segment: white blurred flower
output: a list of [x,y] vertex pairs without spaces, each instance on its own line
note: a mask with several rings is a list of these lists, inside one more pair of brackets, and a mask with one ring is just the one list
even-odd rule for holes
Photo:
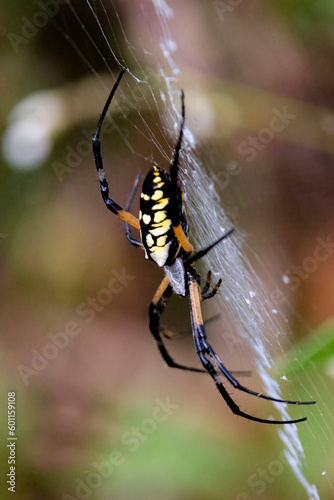
[[23,170],[32,170],[38,168],[46,160],[52,149],[54,136],[61,130],[66,119],[66,106],[61,95],[53,91],[42,91],[30,95],[15,106],[9,116],[9,124],[2,137],[2,148],[4,157],[8,163],[16,169]]

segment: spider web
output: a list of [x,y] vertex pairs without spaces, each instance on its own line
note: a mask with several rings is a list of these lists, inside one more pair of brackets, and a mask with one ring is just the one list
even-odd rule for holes
[[[82,32],[82,41],[80,45],[65,32],[63,34],[96,79],[106,95],[110,88],[100,73],[85,55],[84,46],[94,49],[100,65],[111,78],[115,78],[115,65],[131,67],[131,72],[122,81],[115,105],[128,125],[152,144],[152,157],[146,158],[132,146],[131,142],[112,119],[115,130],[123,139],[133,158],[147,161],[148,170],[155,155],[164,158],[167,166],[171,158],[170,135],[177,137],[180,120],[180,83],[181,71],[176,62],[177,46],[172,34],[174,12],[166,0],[144,0],[136,10],[136,15],[142,15],[148,30],[140,39],[132,40],[123,27],[121,16],[111,0],[85,1],[100,33],[103,52],[86,27],[86,23],[72,3],[68,4]],[[217,246],[205,257],[205,267],[211,270],[216,278],[223,277],[219,307],[228,311],[229,318],[236,331],[240,332],[242,341],[238,345],[242,356],[244,343],[250,346],[266,393],[277,398],[281,397],[280,385],[270,374],[274,356],[284,357],[284,351],[279,340],[284,338],[284,349],[286,349],[289,326],[285,317],[268,299],[267,292],[254,270],[244,251],[247,245],[244,233],[237,227],[233,237]],[[197,249],[204,247],[235,225],[223,210],[219,193],[219,180],[208,168],[203,166],[197,155],[197,141],[188,122],[185,129],[181,159],[182,167],[181,171],[188,217],[191,228],[191,235]],[[280,428],[278,433],[285,446],[285,455],[294,473],[304,488],[308,498],[315,500],[319,498],[316,486],[308,482],[305,470],[305,454],[300,440],[297,425],[287,425]],[[308,421],[302,425],[307,426],[307,432],[312,433],[312,420],[317,418],[317,410],[310,406],[301,408],[308,416]],[[130,101],[137,107],[139,120],[135,123],[131,122],[124,104]],[[304,394],[308,394],[309,400],[315,399],[317,392],[316,385],[308,378],[308,387],[303,387]],[[288,405],[274,403],[283,420],[290,420]],[[157,113],[163,126],[163,134],[156,134],[155,119]],[[327,434],[334,435],[330,429],[324,429],[323,443],[319,445],[326,449]],[[294,387],[294,393],[290,399],[298,399],[298,387]],[[145,115],[140,111],[144,108],[150,112]],[[187,89],[185,89],[186,107],[187,114]],[[113,23],[109,17],[112,11]],[[263,272],[269,274],[264,267]],[[105,57],[106,49],[109,55]]]
[[[144,46],[135,49],[136,44],[129,41],[123,28],[121,20],[111,1],[123,38],[123,45],[127,46],[128,54],[121,53],[116,37],[111,42],[103,29],[101,19],[107,20],[112,33],[113,28],[108,20],[108,14],[102,2],[91,3],[86,0],[89,6],[111,55],[117,63],[127,66],[127,62],[130,58],[134,63],[131,67],[133,82],[127,77],[127,91],[123,86],[122,93],[129,94],[137,102],[134,86],[139,87],[140,101],[151,108],[156,107],[167,134],[173,126],[173,136],[177,136],[180,120],[179,78],[181,71],[174,60],[177,48],[171,32],[173,21],[173,11],[165,0],[153,0],[151,5],[147,2],[142,3],[142,15],[146,17],[147,25],[150,33],[146,41],[152,41],[149,50]],[[253,350],[259,375],[261,376],[266,393],[277,398],[281,397],[280,384],[268,373],[273,363],[267,347],[270,343],[270,352],[277,351],[282,352],[279,340],[280,335],[284,335],[273,305],[268,304],[265,290],[253,270],[243,251],[243,240],[238,234],[228,242],[214,248],[205,259],[207,268],[212,270],[217,279],[222,273],[224,277],[221,298],[221,307],[227,307],[237,330],[241,332]],[[188,215],[196,248],[202,247],[212,243],[214,236],[223,234],[234,225],[223,210],[212,176],[203,166],[196,155],[196,139],[187,125],[185,130],[182,156],[182,178]],[[303,486],[309,498],[315,500],[319,498],[316,486],[309,483],[303,472],[304,453],[296,425],[289,425],[281,428],[278,432],[285,446],[285,455],[294,473]],[[170,156],[167,139],[164,145],[156,137],[155,132],[140,112],[140,103],[138,103],[139,114],[141,121],[139,128],[146,140],[150,141],[168,163]],[[160,80],[159,93],[148,84],[142,61],[150,65],[150,52],[154,46],[159,48],[158,64],[154,69]],[[287,405],[274,403],[283,420],[290,420]],[[143,94],[142,85],[149,91],[151,97],[150,104]],[[310,380],[309,397],[312,401],[312,392],[316,393],[316,389]],[[314,416],[314,411],[308,406],[309,422]],[[151,22],[159,28],[154,34],[150,28]],[[120,54],[117,58],[112,47],[115,43]],[[164,113],[160,111],[159,100],[165,104]],[[111,71],[106,60],[106,71]],[[129,145],[132,154],[137,154]],[[198,201],[201,200],[200,211]]]

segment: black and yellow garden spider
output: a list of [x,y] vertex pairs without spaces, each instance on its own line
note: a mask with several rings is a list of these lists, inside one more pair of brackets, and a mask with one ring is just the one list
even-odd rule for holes
[[[178,177],[178,168],[185,118],[184,95],[181,91],[182,115],[178,138],[170,166],[170,174],[155,164],[144,179],[140,199],[140,207],[139,218],[134,217],[129,211],[139,179],[137,178],[124,210],[109,197],[109,189],[103,167],[100,143],[100,134],[103,123],[113,97],[126,69],[122,70],[112,89],[101,114],[92,142],[95,162],[99,178],[102,197],[107,208],[126,223],[126,238],[132,245],[144,249],[146,257],[164,268],[165,276],[155,294],[149,308],[150,330],[155,339],[161,355],[169,367],[195,372],[205,372],[211,376],[219,392],[233,413],[253,421],[271,424],[290,424],[305,421],[306,417],[295,420],[274,420],[262,419],[243,412],[230,396],[220,379],[220,375],[224,376],[234,388],[264,399],[281,403],[296,404],[314,404],[314,401],[307,402],[283,400],[264,395],[242,386],[239,382],[225,366],[208,342],[203,322],[200,301],[214,296],[218,290],[221,280],[212,288],[210,284],[211,274],[209,271],[205,286],[200,293],[201,278],[192,265],[224,239],[231,235],[232,229],[205,248],[195,253],[188,239],[188,227],[183,205],[183,196]],[[182,297],[189,296],[192,331],[196,350],[204,369],[185,366],[174,361],[165,347],[160,330],[160,317],[166,306],[168,300],[173,292]],[[131,233],[130,226],[140,230],[141,240],[134,239]]]

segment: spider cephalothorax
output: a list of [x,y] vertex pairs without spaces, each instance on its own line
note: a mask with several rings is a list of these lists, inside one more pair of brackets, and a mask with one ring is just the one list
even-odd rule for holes
[[[295,420],[269,420],[256,417],[242,411],[229,394],[221,381],[220,376],[224,376],[234,388],[266,400],[292,404],[314,404],[314,401],[307,402],[284,400],[267,396],[244,387],[239,382],[224,365],[207,340],[201,310],[201,301],[214,297],[221,283],[221,279],[214,287],[210,286],[211,275],[209,271],[204,288],[200,291],[201,279],[193,266],[194,262],[206,254],[213,247],[229,236],[234,231],[231,230],[216,240],[209,246],[195,253],[188,239],[188,227],[185,215],[182,192],[178,180],[179,155],[181,148],[185,118],[184,94],[181,92],[182,113],[179,133],[170,167],[170,174],[155,164],[145,177],[140,198],[140,209],[139,218],[133,216],[129,211],[131,202],[139,180],[138,176],[124,210],[109,197],[109,189],[104,172],[100,144],[100,131],[111,101],[126,70],[123,68],[107,100],[98,123],[92,142],[95,162],[99,178],[102,197],[108,209],[125,221],[127,239],[131,244],[144,250],[147,258],[157,263],[159,267],[164,267],[165,275],[152,300],[149,310],[150,330],[156,341],[161,354],[168,366],[183,370],[208,373],[214,381],[219,392],[233,413],[253,421],[272,424],[290,424],[307,420],[303,418]],[[190,367],[175,362],[168,352],[162,339],[160,324],[160,318],[169,298],[173,292],[182,297],[189,296],[191,322],[195,348],[203,367],[202,369]],[[132,237],[130,226],[140,230],[140,240]]]

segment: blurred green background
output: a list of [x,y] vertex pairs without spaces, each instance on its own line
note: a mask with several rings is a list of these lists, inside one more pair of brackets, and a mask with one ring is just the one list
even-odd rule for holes
[[[69,158],[94,128],[112,80],[103,63],[104,56],[115,75],[119,70],[99,31],[86,1],[59,2],[60,8],[44,26],[40,3],[17,0],[1,2],[0,90],[1,94],[0,127],[3,135],[8,131],[8,118],[14,106],[24,98],[42,90],[57,98],[47,113],[60,118],[50,133],[50,152],[37,168],[20,169],[1,157],[1,215],[0,230],[1,312],[0,375],[1,397],[1,498],[9,497],[5,477],[8,471],[6,392],[17,391],[17,497],[26,500],[89,498],[94,500],[203,499],[307,499],[306,492],[293,475],[282,454],[282,445],[274,428],[249,422],[231,415],[208,378],[166,369],[148,330],[147,309],[162,273],[125,241],[123,224],[105,210],[100,198],[92,155],[87,149]],[[175,13],[170,24],[178,49],[175,55],[186,95],[189,124],[199,142],[199,153],[218,180],[222,202],[237,229],[248,234],[246,251],[269,294],[278,286],[287,298],[278,302],[278,309],[292,324],[295,347],[277,367],[277,377],[287,374],[292,394],[295,389],[299,399],[317,399],[317,409],[300,408],[310,419],[298,427],[306,455],[305,472],[310,483],[316,483],[321,499],[333,498],[334,441],[333,436],[334,316],[334,257],[330,244],[318,246],[334,237],[334,72],[334,3],[272,0],[209,2],[168,0]],[[126,62],[134,72],[140,63],[153,73],[160,56],[151,51],[147,68],[143,46],[150,45],[150,31],[160,38],[151,1],[105,1],[104,5],[92,3],[105,23],[103,27],[118,58],[129,51],[121,25],[134,50]],[[119,134],[108,135],[102,146],[112,192],[122,205],[139,170],[146,172],[151,164],[152,142],[144,139],[135,106],[129,111],[124,140]],[[228,342],[219,334],[214,343],[229,368],[254,370],[247,384],[255,389],[260,385],[250,358],[228,348]],[[187,302],[174,299],[167,317],[168,326],[176,330],[187,328]],[[169,343],[176,359],[197,363],[191,337]],[[277,110],[283,112],[284,106],[293,117],[285,128],[273,137],[263,132]],[[244,409],[264,418],[273,408],[267,403],[232,393]],[[163,142],[165,135],[153,105],[139,110]],[[270,272],[266,274],[249,248],[253,249]],[[259,142],[249,153],[249,136],[256,136]],[[87,31],[100,49],[100,54],[92,47]],[[112,279],[113,294],[104,291]],[[83,31],[76,14],[84,21],[87,32]]]

